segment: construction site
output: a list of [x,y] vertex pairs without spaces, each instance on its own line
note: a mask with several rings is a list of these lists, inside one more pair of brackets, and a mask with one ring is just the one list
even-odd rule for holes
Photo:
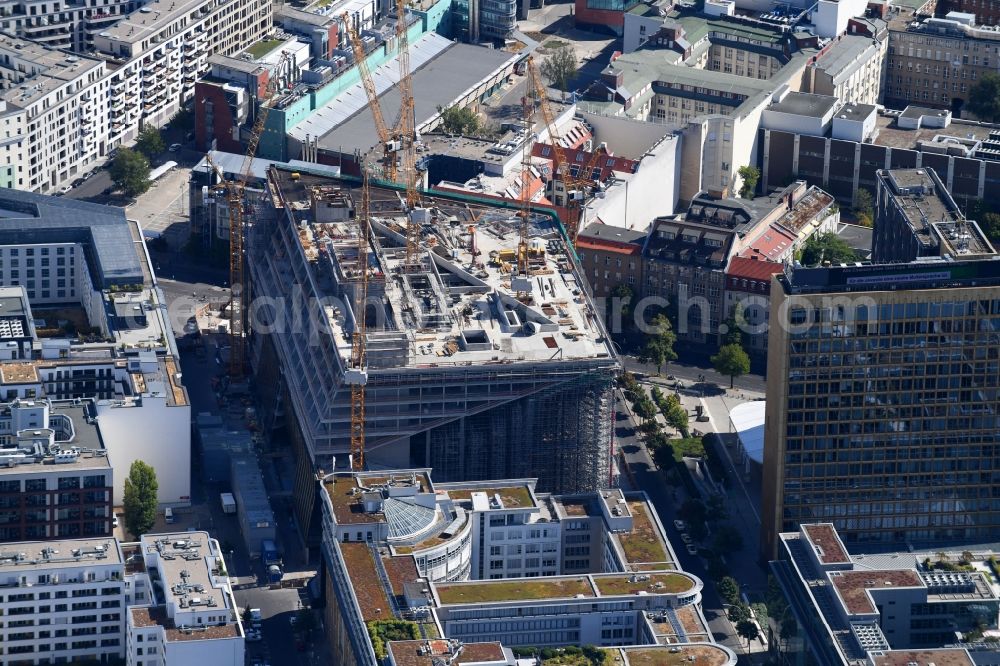
[[[611,387],[620,366],[557,219],[534,211],[521,231],[522,210],[485,205],[472,198],[423,195],[419,207],[409,207],[400,188],[371,186],[369,225],[359,224],[360,183],[275,165],[268,170],[266,193],[255,209],[247,252],[254,302],[268,302],[267,308],[250,308],[254,335],[251,352],[259,391],[271,394],[265,422],[287,426],[296,454],[300,482],[315,478],[316,471],[351,468],[351,386],[364,383],[364,463],[370,469],[429,466],[442,481],[538,476],[541,491],[574,492],[604,487],[609,479],[613,413]],[[368,361],[361,370],[352,366],[352,339],[362,329]],[[527,272],[517,271],[518,247],[527,231]],[[304,489],[300,517],[308,522],[313,495]],[[360,275],[359,251],[367,256],[365,276]],[[370,229],[365,244],[358,237],[362,228]]]

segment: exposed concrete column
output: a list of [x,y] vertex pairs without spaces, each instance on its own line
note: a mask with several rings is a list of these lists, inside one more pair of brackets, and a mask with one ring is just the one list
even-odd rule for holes
[[954,157],[949,155],[948,160],[948,166],[947,171],[946,186],[949,191],[952,191],[953,184],[954,170]]
[[799,169],[800,135],[796,133],[794,136],[793,145],[792,167],[792,171],[797,178]]
[[977,195],[981,200],[984,196],[985,190],[985,183],[986,161],[980,161],[979,166],[979,175],[978,180]]

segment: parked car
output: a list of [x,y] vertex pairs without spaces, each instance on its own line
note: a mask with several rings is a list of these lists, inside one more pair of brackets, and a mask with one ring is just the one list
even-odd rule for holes
[[117,528],[119,525],[119,518],[115,515],[112,522],[113,528]]
[[182,144],[178,143],[174,143],[169,146],[168,151],[174,153],[172,152],[176,152],[182,148]]
[[691,536],[685,533],[681,533],[681,540],[686,544],[692,544],[693,540]]
[[676,529],[681,532],[686,531],[686,524],[681,520],[674,520],[673,523]]
[[250,629],[246,631],[246,636],[245,640],[248,642],[257,642],[262,640],[262,636],[259,629]]
[[692,543],[687,543],[686,548],[687,552],[692,555],[696,555],[698,554],[698,550],[697,546]]

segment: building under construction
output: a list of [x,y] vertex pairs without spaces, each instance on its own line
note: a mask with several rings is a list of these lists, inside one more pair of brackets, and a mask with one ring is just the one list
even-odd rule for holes
[[[406,212],[401,191],[372,186],[365,330],[368,359],[365,464],[370,468],[429,467],[443,481],[537,476],[540,490],[578,493],[608,484],[613,421],[612,382],[620,366],[558,222],[547,214],[531,213],[529,229],[530,284],[511,283],[520,235],[519,210],[461,197],[425,196],[421,207]],[[360,272],[355,202],[361,202],[359,183],[277,166],[269,168],[265,198],[256,207],[248,252],[255,301],[250,313],[254,329],[253,360],[259,390],[273,393],[265,424],[286,425],[297,459],[297,513],[303,528],[310,524],[317,471],[349,468],[351,412],[350,385],[344,374],[349,365]],[[420,226],[418,263],[406,264],[407,224]]]

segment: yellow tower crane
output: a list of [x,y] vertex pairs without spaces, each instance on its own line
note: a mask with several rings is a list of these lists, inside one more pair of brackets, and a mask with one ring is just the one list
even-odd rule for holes
[[344,379],[351,387],[351,416],[350,445],[352,470],[359,471],[364,469],[365,450],[365,389],[367,381],[366,320],[366,307],[369,269],[370,195],[368,174],[365,169],[362,173],[363,182],[360,207],[356,216],[359,225],[358,234],[358,259],[354,311],[355,325],[352,337],[351,360]]
[[231,379],[235,381],[243,377],[246,369],[246,346],[248,331],[246,325],[245,315],[249,289],[245,273],[245,245],[247,226],[245,214],[245,191],[252,172],[252,165],[269,112],[272,99],[278,90],[278,73],[283,70],[289,58],[288,52],[283,52],[276,67],[271,71],[264,97],[258,105],[257,116],[251,130],[239,178],[235,182],[223,180],[228,193],[230,257],[230,286],[231,290],[230,309],[230,335],[231,341],[229,370]]
[[575,176],[571,173],[569,160],[567,159],[542,80],[539,70],[533,59],[530,56],[527,60],[527,73],[531,87],[538,103],[549,134],[549,139],[553,152],[553,182],[561,184],[566,201],[567,216],[566,225],[570,241],[575,244],[579,229],[580,210],[571,198],[570,191],[574,186],[584,188],[593,186],[593,173],[602,151],[595,149],[589,161]]
[[361,40],[348,13],[342,16],[350,40],[353,53],[383,149],[383,170],[389,180],[402,183],[405,188],[405,200],[407,211],[411,213],[411,218],[407,225],[405,269],[410,270],[419,266],[418,258],[420,233],[420,225],[411,212],[419,206],[420,198],[417,186],[416,153],[416,138],[412,81],[406,15],[406,0],[395,0],[397,18],[395,32],[398,55],[400,106],[399,113],[395,123],[391,128],[386,124]]

